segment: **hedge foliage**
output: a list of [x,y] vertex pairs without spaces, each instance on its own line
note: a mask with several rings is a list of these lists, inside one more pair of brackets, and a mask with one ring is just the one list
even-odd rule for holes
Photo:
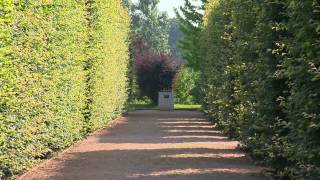
[[121,113],[127,100],[127,77],[129,58],[129,50],[128,48],[130,28],[130,18],[126,9],[123,8],[121,4],[122,0],[97,0],[93,1],[88,1],[87,5],[90,17],[88,18],[89,22],[89,34],[90,42],[88,48],[88,60],[86,64],[86,69],[89,74],[86,79],[87,83],[87,112],[86,116],[90,116],[89,129],[90,130],[96,129],[102,126],[111,119]]
[[36,1],[26,0],[22,1],[0,0],[0,7],[0,156],[0,178],[10,177],[24,170],[38,161],[47,157],[53,152],[64,148],[83,138],[87,133],[104,126],[111,119],[121,113],[127,98],[127,84],[128,38],[130,23],[130,19],[126,9],[122,7],[121,0],[56,0]]
[[224,128],[226,132],[242,141],[253,155],[275,169],[279,178],[286,179],[320,179],[320,173],[320,2],[315,0],[302,1],[298,0],[250,0],[246,1],[230,0],[208,0],[206,7],[203,31],[201,37],[201,77],[204,99],[203,104],[207,112],[217,124]]

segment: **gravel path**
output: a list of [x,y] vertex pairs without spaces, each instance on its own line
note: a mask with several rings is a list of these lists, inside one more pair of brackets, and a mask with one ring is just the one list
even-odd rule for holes
[[159,111],[135,111],[129,113],[126,117],[120,118],[114,122],[112,126],[91,136],[86,140],[75,146],[69,149],[59,156],[49,161],[20,177],[21,180],[42,179],[73,180],[122,180],[127,179],[138,180],[142,179],[149,180],[158,179],[164,180],[168,179],[183,180],[261,180],[267,179],[260,174],[262,169],[253,165],[245,156],[245,154],[235,149],[238,143],[227,138],[204,118],[201,113],[190,111],[161,112]]

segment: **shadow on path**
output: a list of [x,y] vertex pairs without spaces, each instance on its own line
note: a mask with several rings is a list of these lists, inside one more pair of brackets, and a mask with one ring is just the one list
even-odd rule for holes
[[260,174],[261,168],[255,166],[247,159],[243,153],[235,149],[238,142],[229,140],[219,131],[203,117],[201,113],[188,111],[163,112],[157,111],[136,111],[128,113],[128,116],[117,120],[117,125],[102,131],[96,135],[92,136],[77,146],[72,148],[64,154],[48,162],[39,168],[26,174],[21,179],[106,179],[114,180],[133,179],[169,179],[186,180],[190,179],[231,180],[255,180],[266,179]]

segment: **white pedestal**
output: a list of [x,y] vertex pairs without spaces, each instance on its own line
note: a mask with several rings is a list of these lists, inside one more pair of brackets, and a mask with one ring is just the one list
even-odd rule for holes
[[174,109],[174,99],[173,92],[171,91],[167,92],[163,91],[164,92],[159,92],[159,102],[158,106],[159,104],[159,109],[162,111],[173,111]]

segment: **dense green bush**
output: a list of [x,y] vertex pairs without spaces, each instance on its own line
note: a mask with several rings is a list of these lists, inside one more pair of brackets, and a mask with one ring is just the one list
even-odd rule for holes
[[198,100],[198,95],[199,89],[198,87],[199,73],[190,68],[189,68],[182,66],[179,71],[176,78],[174,86],[174,92],[175,102],[181,104],[197,104]]
[[64,148],[84,137],[88,132],[103,126],[113,117],[120,113],[126,100],[126,77],[128,54],[128,46],[127,42],[129,27],[129,17],[120,0],[106,1],[65,0],[33,1],[19,1],[5,0],[0,2],[0,137],[0,178],[12,176],[24,170],[40,160],[47,157],[53,152]]
[[258,159],[273,167],[282,179],[320,179],[320,173],[320,116],[320,81],[319,76],[320,38],[320,5],[318,1],[278,0],[248,1],[226,0],[211,0],[207,3],[204,21],[204,27],[201,37],[202,43],[200,49],[202,55],[201,60],[201,81],[204,98],[203,105],[207,112],[217,124],[224,128],[231,136],[236,137],[245,144],[250,152]]

